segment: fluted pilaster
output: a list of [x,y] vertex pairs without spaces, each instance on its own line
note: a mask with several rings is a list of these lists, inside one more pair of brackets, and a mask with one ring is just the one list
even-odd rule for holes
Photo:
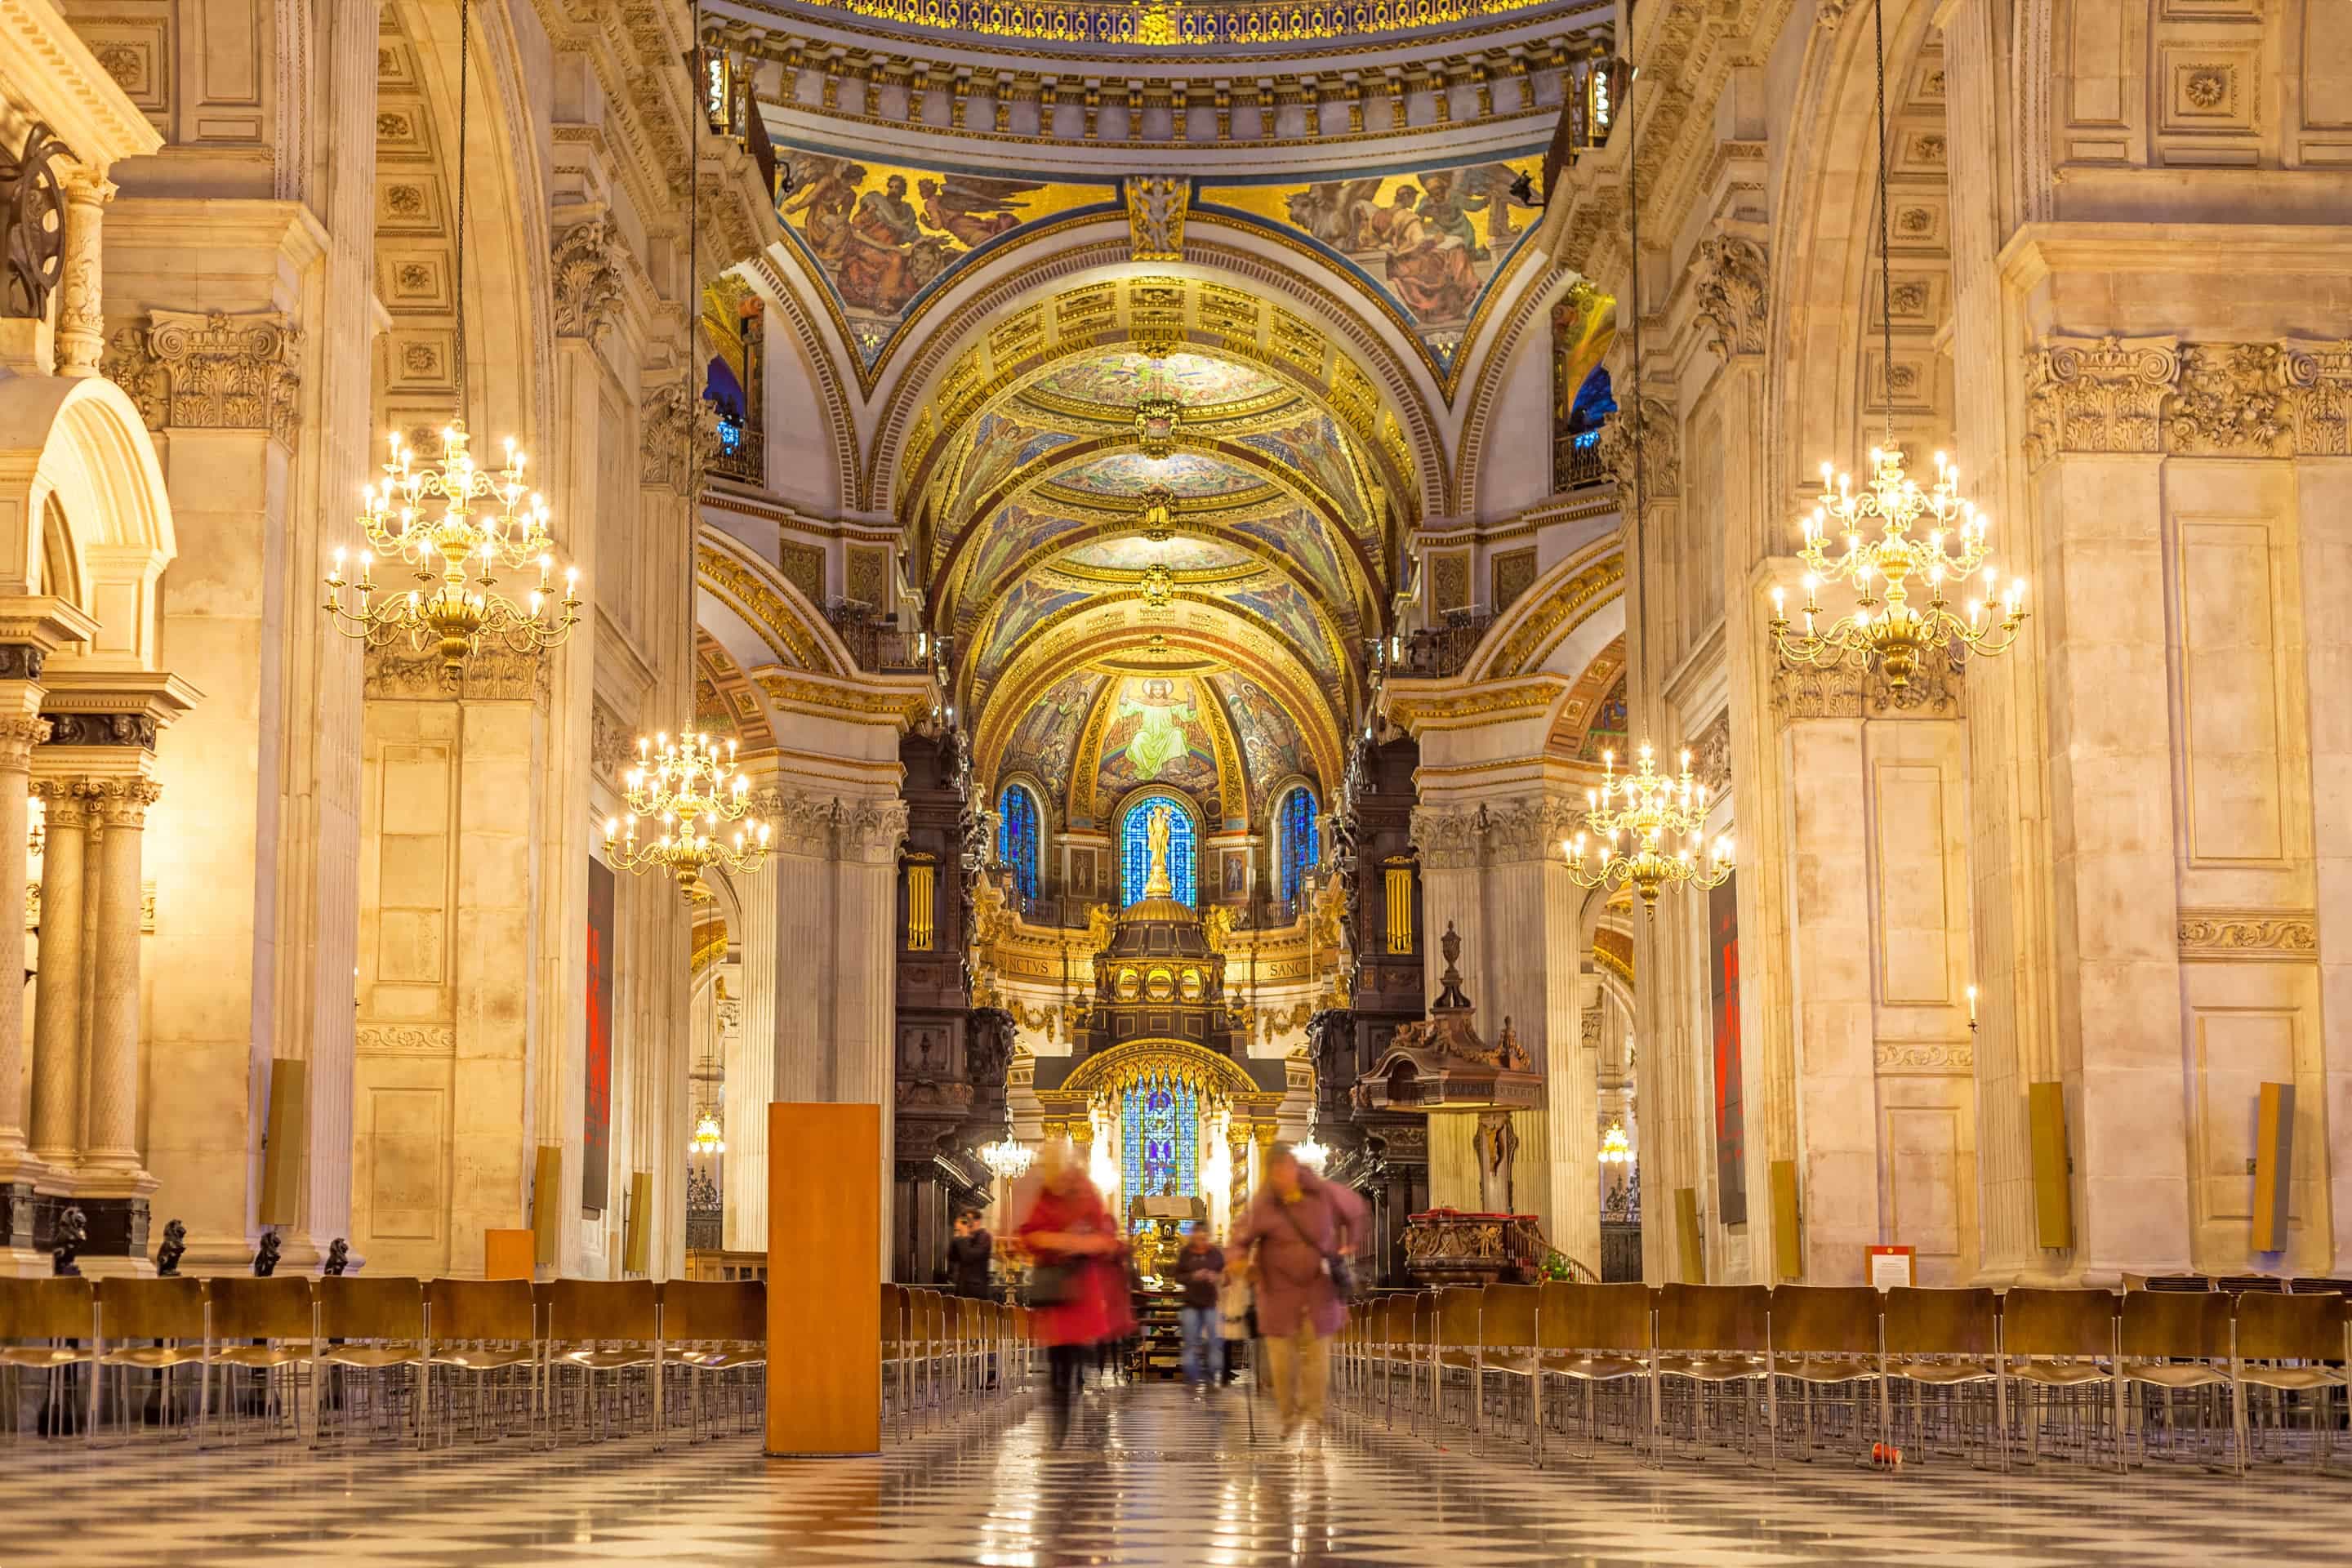
[[[49,723],[28,714],[0,719],[0,889],[22,888],[26,882],[26,847],[29,811],[29,767],[31,748],[48,736]],[[26,1151],[26,1055],[23,1008],[19,1005],[0,1008],[0,1173],[20,1163]],[[0,920],[0,974],[21,972],[25,953],[24,921],[13,917]]]
[[98,880],[97,944],[93,955],[89,1071],[89,1144],[83,1164],[84,1178],[100,1178],[109,1189],[146,1182],[138,1147],[140,976],[143,840],[146,812],[161,793],[152,780],[134,778],[94,784],[96,809],[104,828]]
[[32,1094],[31,1141],[35,1154],[52,1166],[72,1166],[79,1156],[80,1057],[85,853],[91,805],[87,785],[77,780],[45,780],[37,786],[45,805],[45,842]]

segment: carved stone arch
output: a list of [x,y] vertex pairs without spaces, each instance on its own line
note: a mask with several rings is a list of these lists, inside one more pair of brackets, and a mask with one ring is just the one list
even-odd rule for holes
[[[699,624],[714,632],[748,672],[764,664],[843,677],[856,672],[856,659],[823,614],[777,569],[722,531],[706,526],[699,534],[697,554]],[[764,651],[766,658],[736,645],[727,622],[708,613],[716,605],[751,635],[751,647]]]
[[[918,411],[947,367],[971,342],[1026,300],[1089,273],[1132,270],[1131,240],[1124,216],[1074,229],[1061,248],[1040,257],[1033,245],[985,262],[958,285],[918,351],[906,358],[880,386],[880,420],[865,468],[866,510],[898,508],[910,476],[899,472],[899,456]],[[1412,362],[1342,296],[1299,272],[1241,245],[1187,241],[1184,262],[1163,264],[1167,276],[1238,283],[1280,294],[1285,308],[1304,307],[1338,344],[1351,348],[1360,369],[1370,371],[1415,459],[1416,509],[1428,515],[1440,513],[1447,492],[1447,458],[1433,409],[1441,399],[1417,359]]]
[[[1624,613],[1622,596],[1624,565],[1620,541],[1613,533],[1554,563],[1488,629],[1463,669],[1465,681],[1511,678],[1547,669],[1570,677],[1582,669],[1590,651],[1570,644],[1572,637],[1582,644],[1606,631],[1601,641],[1622,633]],[[1560,668],[1560,649],[1569,645],[1575,660],[1573,669]]]
[[[1476,510],[1481,468],[1488,429],[1507,376],[1526,343],[1532,323],[1548,323],[1551,308],[1586,281],[1566,270],[1536,278],[1507,304],[1476,365],[1468,398],[1462,404],[1461,424],[1449,514],[1468,517]],[[1608,336],[1597,338],[1596,348],[1605,353]]]

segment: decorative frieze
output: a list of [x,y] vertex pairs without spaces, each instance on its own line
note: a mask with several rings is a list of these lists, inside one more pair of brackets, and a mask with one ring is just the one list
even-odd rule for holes
[[2347,423],[2352,423],[2352,341],[2284,340],[2276,342],[2183,343],[2176,337],[2053,338],[2039,345],[2029,368],[2027,456],[2033,468],[2065,455],[2158,455],[2265,457],[2352,455]]
[[1726,359],[1743,353],[1759,353],[1764,350],[1769,301],[1767,291],[1768,264],[1762,247],[1734,235],[1715,235],[1702,241],[1694,258],[1694,308],[1706,323],[1714,349]]
[[753,813],[771,827],[771,846],[776,852],[866,864],[893,864],[908,829],[908,811],[903,800],[845,799],[795,790],[767,789],[760,792],[752,803]]
[[2178,917],[2178,941],[2182,960],[2265,960],[2311,963],[2316,955],[2316,917],[2314,911],[2181,910]]
[[623,767],[632,754],[633,748],[628,728],[604,702],[598,699],[592,706],[591,764],[596,773],[617,788],[621,781]]
[[1128,175],[1123,184],[1130,227],[1132,259],[1138,262],[1172,262],[1182,260],[1183,232],[1191,184],[1188,177],[1168,175]]
[[1878,1073],[1886,1076],[1965,1076],[1974,1072],[1973,1041],[1898,1041],[1880,1040],[1875,1043],[1875,1063]]
[[1560,796],[1531,795],[1464,806],[1414,806],[1409,833],[1426,870],[1447,870],[1545,858],[1583,826],[1585,807]]
[[438,651],[417,652],[404,647],[369,648],[364,657],[363,697],[373,700],[547,700],[551,688],[551,659],[498,647],[485,647],[471,654],[456,685],[447,683]]
[[625,297],[620,259],[623,242],[612,219],[601,216],[569,227],[557,237],[552,247],[551,280],[556,332],[561,336],[586,339],[593,343],[619,311]]
[[1771,707],[1778,725],[1812,719],[1949,719],[1958,717],[1966,661],[1943,649],[1924,650],[1911,680],[1901,689],[1891,689],[1876,668],[1844,662],[1826,668],[1794,663],[1782,655],[1778,661],[1772,676]]
[[160,310],[113,332],[99,369],[131,395],[151,429],[194,428],[264,430],[290,448],[298,418],[299,373],[295,365],[300,333],[278,311],[236,315],[217,311],[197,314]]
[[1706,788],[1711,797],[1720,798],[1728,794],[1732,780],[1730,725],[1727,708],[1717,715],[1693,742],[1691,769],[1697,783]]
[[111,712],[108,713],[47,713],[42,716],[50,727],[47,743],[58,746],[86,747],[133,747],[152,752],[155,749],[160,725],[154,715],[141,713]]
[[399,1024],[395,1025],[362,1025],[355,1030],[354,1050],[361,1057],[454,1058],[456,1051],[456,1032],[453,1026]]

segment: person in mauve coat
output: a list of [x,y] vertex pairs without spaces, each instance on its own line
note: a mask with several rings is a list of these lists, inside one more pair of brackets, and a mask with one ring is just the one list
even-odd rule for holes
[[1352,1255],[1365,1231],[1367,1206],[1354,1191],[1304,1169],[1288,1144],[1276,1144],[1266,1159],[1264,1180],[1233,1232],[1228,1256],[1246,1258],[1267,1366],[1286,1439],[1303,1429],[1310,1435],[1320,1426],[1328,1381],[1329,1340],[1346,1324],[1347,1306],[1331,1279],[1328,1259]]

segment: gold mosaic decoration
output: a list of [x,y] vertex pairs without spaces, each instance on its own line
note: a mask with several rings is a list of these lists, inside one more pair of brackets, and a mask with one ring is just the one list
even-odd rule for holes
[[1150,47],[1297,42],[1356,37],[1365,34],[1417,29],[1511,14],[1540,4],[1543,0],[1349,0],[1337,4],[1223,4],[1185,7],[1162,3],[1155,7],[1123,0],[1033,5],[1002,4],[992,0],[808,0],[814,8],[835,9],[880,21],[980,35],[1056,42],[1129,44]]

